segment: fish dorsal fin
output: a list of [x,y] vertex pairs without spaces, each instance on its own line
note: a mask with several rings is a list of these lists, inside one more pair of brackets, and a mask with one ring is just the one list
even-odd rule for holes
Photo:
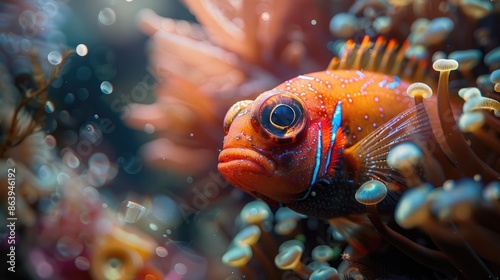
[[417,81],[424,82],[432,86],[434,85],[436,79],[432,78],[433,73],[429,71],[427,60],[413,56],[408,57],[407,52],[410,46],[409,42],[405,41],[400,47],[395,39],[387,41],[384,37],[379,37],[373,43],[367,35],[358,46],[352,39],[347,41],[344,48],[339,57],[334,57],[331,61],[326,70],[360,70],[398,76],[402,79],[409,81]]
[[356,179],[361,183],[371,179],[383,181],[386,183],[388,188],[393,190],[397,187],[403,187],[407,184],[397,170],[388,166],[386,158],[390,150],[397,145],[406,142],[413,142],[421,147],[434,134],[427,115],[426,110],[422,103],[399,114],[377,129],[372,132],[357,143],[343,152],[346,159],[352,161],[357,167],[356,173],[360,176]]

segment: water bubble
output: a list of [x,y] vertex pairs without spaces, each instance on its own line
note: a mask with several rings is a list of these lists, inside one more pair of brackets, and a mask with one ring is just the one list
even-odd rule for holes
[[71,168],[74,169],[78,168],[80,164],[80,160],[79,159],[73,152],[69,151],[68,150],[65,154],[64,152],[63,159],[62,157],[63,162]]
[[144,214],[146,210],[147,209],[143,206],[137,203],[130,201],[128,201],[126,206],[127,208],[125,215],[124,220],[129,223],[134,223],[138,221]]
[[102,138],[102,133],[98,126],[94,123],[90,122],[80,128],[80,139],[83,140],[87,140],[92,143],[95,144],[99,144],[99,143]]
[[80,221],[81,223],[86,225],[90,223],[91,219],[90,221],[90,216],[88,212],[86,211],[82,211],[84,212],[80,213]]
[[57,181],[59,185],[63,185],[70,180],[70,176],[66,173],[64,172],[62,172],[57,175]]
[[58,3],[57,3],[54,1],[48,1],[44,3],[42,8],[45,13],[50,17],[53,17],[58,13],[59,9]]
[[140,157],[135,156],[131,156],[126,159],[122,157],[118,158],[118,162],[125,172],[129,174],[135,174],[139,173],[142,169],[142,162]]
[[53,113],[55,109],[55,107],[52,101],[46,101],[45,105],[45,109],[46,113]]
[[73,93],[69,93],[65,96],[64,101],[67,105],[71,105],[74,101],[75,99],[75,95]]
[[25,38],[21,40],[20,45],[22,49],[22,50],[27,52],[28,51],[32,48],[32,44],[30,40]]
[[45,143],[47,147],[52,149],[56,147],[57,141],[54,136],[50,135],[47,135],[45,138]]
[[50,64],[55,65],[57,65],[61,63],[62,61],[62,55],[57,51],[52,51],[48,54],[47,58]]
[[83,244],[69,237],[65,236],[62,236],[58,241],[56,245],[57,252],[63,257],[68,259],[72,259],[75,258],[80,255],[83,250]]
[[316,25],[317,23],[317,21],[313,19],[312,21],[311,19],[311,25]]
[[156,254],[160,257],[166,257],[168,254],[168,252],[166,248],[161,246],[160,246],[156,248]]
[[88,202],[96,202],[100,199],[100,195],[98,191],[95,188],[91,187],[86,187],[83,191],[84,197],[90,201]]
[[84,56],[88,54],[88,49],[86,45],[84,44],[81,44],[77,45],[76,49],[76,53],[80,56]]
[[178,263],[174,265],[174,269],[177,274],[182,275],[186,274],[187,272],[187,267],[186,265],[181,263]]
[[36,271],[39,277],[44,278],[51,278],[51,277],[53,274],[53,268],[48,262],[44,261],[37,263],[36,267]]
[[194,137],[194,133],[190,133],[190,136],[191,138]]
[[88,163],[89,167],[89,171],[99,176],[101,176],[105,177],[108,172],[110,168],[110,162],[108,158],[105,154],[101,153],[94,153],[89,159]]
[[52,172],[48,166],[46,165],[42,165],[38,170],[38,177],[43,181],[48,181],[52,173]]
[[101,91],[105,94],[111,94],[113,91],[113,86],[109,81],[105,81],[101,83],[100,87]]
[[99,119],[99,115],[98,114],[94,114],[94,119]]
[[144,131],[148,134],[153,134],[155,131],[155,127],[151,124],[147,123],[149,124],[145,124],[144,129]]
[[83,271],[85,271],[89,269],[90,265],[89,261],[86,257],[80,256],[75,259],[75,266],[79,269]]
[[158,226],[154,223],[150,223],[149,226],[149,228],[153,231],[157,231],[158,230]]
[[100,23],[106,25],[110,25],[114,23],[116,19],[116,15],[113,9],[109,8],[105,8],[101,10],[98,15],[98,19]]
[[89,91],[85,88],[79,88],[77,92],[77,96],[79,100],[86,100],[89,96]]
[[50,201],[54,203],[55,204],[59,202],[61,197],[60,193],[56,192],[53,192],[50,196]]
[[189,184],[193,183],[193,178],[189,176],[189,177],[186,178],[186,182]]
[[270,14],[267,12],[265,12],[261,14],[261,19],[264,21],[268,21],[270,18]]
[[23,33],[25,33],[25,35],[33,35],[37,32],[35,27],[36,25],[37,20],[34,12],[28,9],[22,12],[19,16],[19,24],[23,30]]

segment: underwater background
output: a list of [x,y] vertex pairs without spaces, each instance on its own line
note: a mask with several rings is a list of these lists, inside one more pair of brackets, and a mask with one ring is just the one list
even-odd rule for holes
[[[144,0],[4,0],[0,2],[0,202],[2,279],[403,279],[494,279],[500,277],[500,92],[500,1],[490,0],[360,0],[356,1],[214,0],[156,1]],[[218,156],[223,144],[225,115],[235,102],[251,99],[293,77],[330,68],[362,70],[376,51],[386,54],[386,73],[408,79],[409,83],[425,82],[432,88],[440,102],[457,104],[454,117],[439,119],[446,139],[438,143],[444,152],[435,158],[446,180],[438,183],[420,174],[431,168],[431,161],[424,160],[399,168],[409,188],[390,211],[378,214],[376,207],[366,206],[370,219],[358,223],[373,222],[373,230],[350,232],[358,229],[357,221],[342,220],[342,229],[330,221],[300,214],[285,207],[273,207],[230,185],[217,170]],[[369,251],[357,250],[349,238],[362,232],[374,240]],[[339,65],[329,62],[337,56]],[[403,150],[402,160],[411,153]]]

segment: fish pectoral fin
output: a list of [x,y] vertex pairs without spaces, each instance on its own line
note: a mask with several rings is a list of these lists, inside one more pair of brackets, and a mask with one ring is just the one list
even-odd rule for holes
[[337,236],[348,242],[352,247],[361,253],[364,254],[377,250],[381,243],[381,237],[368,218],[366,214],[353,214],[341,217],[331,218],[328,221]]
[[404,142],[413,142],[423,149],[423,144],[432,138],[433,132],[432,127],[429,122],[426,110],[422,103],[399,114],[380,127],[369,134],[357,143],[344,151],[344,156],[346,160],[352,167],[355,174],[358,174],[356,178],[360,183],[373,179],[379,180],[385,182],[389,190],[398,190],[398,188],[405,187],[406,183],[401,174],[395,169],[390,167],[387,163],[387,156],[392,148]]

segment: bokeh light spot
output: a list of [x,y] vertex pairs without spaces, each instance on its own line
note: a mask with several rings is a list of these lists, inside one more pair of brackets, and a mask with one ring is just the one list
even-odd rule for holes
[[80,56],[84,56],[88,54],[88,49],[86,45],[84,44],[81,44],[77,45],[76,49],[76,53]]
[[153,231],[157,231],[158,230],[158,226],[154,223],[150,223],[149,226],[149,228]]
[[110,82],[106,81],[105,81],[101,83],[100,87],[101,91],[105,94],[111,94],[113,91],[113,86]]
[[156,254],[160,257],[166,257],[168,254],[168,252],[166,248],[161,246],[160,246],[156,248]]
[[47,58],[50,64],[55,65],[57,65],[61,63],[62,61],[62,56],[60,52],[56,51],[52,51],[48,54]]
[[174,268],[175,272],[181,275],[183,275],[187,273],[187,266],[181,263],[176,263],[178,264],[175,264]]
[[151,124],[147,123],[149,124],[145,124],[144,131],[148,134],[153,134],[155,131],[155,127]]
[[90,265],[89,261],[86,257],[80,256],[75,259],[75,266],[79,269],[83,271],[85,271],[89,269]]
[[114,23],[116,19],[116,15],[114,10],[110,8],[104,8],[99,12],[98,19],[101,24],[106,25],[110,25]]

